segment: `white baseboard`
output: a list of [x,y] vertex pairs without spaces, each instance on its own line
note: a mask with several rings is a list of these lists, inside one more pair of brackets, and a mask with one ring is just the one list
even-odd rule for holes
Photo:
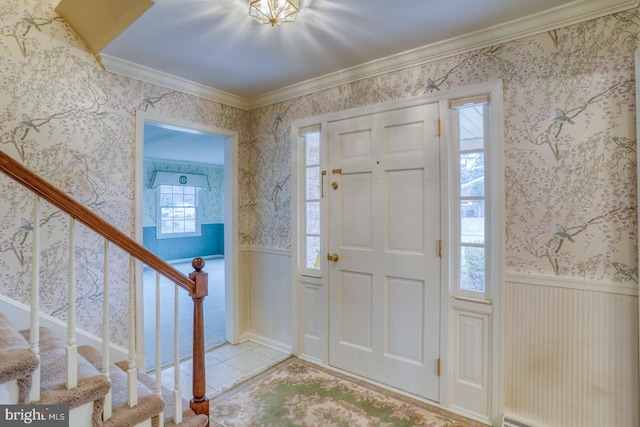
[[[11,299],[3,295],[0,295],[0,313],[4,314],[14,327],[20,330],[30,328],[30,307],[26,305]],[[67,324],[60,320],[46,314],[40,313],[40,325],[48,328],[59,338],[66,342],[67,338]],[[102,339],[88,332],[76,328],[76,341],[78,346],[83,345],[89,345],[102,354]],[[110,346],[110,357],[112,362],[128,360],[128,350],[112,343]]]
[[243,334],[242,338],[244,338],[242,341],[248,340],[264,346],[270,348],[277,350],[286,354],[292,354],[292,346],[290,345],[279,342],[251,333],[246,333],[248,334]]

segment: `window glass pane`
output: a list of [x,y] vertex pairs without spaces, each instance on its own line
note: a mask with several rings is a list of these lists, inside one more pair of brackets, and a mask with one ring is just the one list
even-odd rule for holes
[[484,145],[484,119],[483,117],[484,105],[472,105],[458,109],[459,117],[460,151],[477,150],[482,150]]
[[162,220],[161,223],[161,232],[164,233],[171,233],[173,230],[173,222],[170,220]]
[[462,243],[467,243],[484,244],[485,228],[485,216],[484,212],[485,202],[484,200],[460,200],[460,234]]
[[183,222],[184,226],[184,231],[187,232],[195,232],[196,230],[196,221],[191,219],[188,219]]
[[172,202],[173,206],[185,206],[184,196],[181,194],[175,194],[174,193]]
[[307,202],[306,217],[306,234],[320,234],[320,202]]
[[306,169],[306,199],[320,199],[320,167],[311,167]]
[[185,232],[185,225],[184,221],[174,221],[173,224],[173,232],[176,233],[181,233]]
[[183,193],[186,195],[195,195],[195,187],[187,186],[185,187],[180,187],[183,189]]
[[485,249],[476,247],[461,246],[460,290],[484,292],[485,288]]
[[320,238],[317,236],[306,236],[306,258],[305,267],[309,269],[320,269]]
[[188,194],[184,196],[183,201],[183,206],[196,206],[196,198],[195,194]]
[[172,204],[172,196],[169,192],[169,194],[165,193],[161,193],[159,202],[161,206],[171,206]]
[[320,165],[320,154],[319,135],[318,131],[313,133],[309,133],[305,135],[306,149],[306,165]]
[[460,156],[460,197],[477,196],[484,196],[484,153],[462,153]]
[[184,214],[184,218],[191,219],[195,220],[196,216],[196,211],[195,207],[189,207],[183,209]]

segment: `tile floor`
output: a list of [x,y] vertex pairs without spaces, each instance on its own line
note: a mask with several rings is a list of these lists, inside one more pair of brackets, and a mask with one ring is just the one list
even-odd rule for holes
[[[206,396],[210,398],[240,382],[252,377],[290,356],[285,353],[248,341],[237,345],[224,344],[205,353],[205,364],[207,391]],[[192,363],[190,359],[180,364],[180,377],[182,396],[189,401],[192,397]],[[172,389],[175,381],[174,374],[174,366],[162,370],[162,382],[165,387]]]

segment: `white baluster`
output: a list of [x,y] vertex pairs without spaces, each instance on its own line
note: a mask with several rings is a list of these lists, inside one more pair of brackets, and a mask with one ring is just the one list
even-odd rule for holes
[[71,389],[77,387],[77,348],[75,335],[76,323],[75,313],[76,309],[75,298],[75,219],[70,216],[69,245],[69,271],[68,294],[68,335],[66,351],[67,365],[67,389]]
[[174,285],[174,412],[175,410],[174,421],[178,425],[182,420],[182,400],[181,383],[180,379],[181,375],[179,349],[179,290],[177,285]]
[[[102,360],[102,373],[111,384],[110,373],[110,332],[109,323],[110,319],[109,312],[109,255],[109,241],[105,239],[104,242],[104,259],[103,300],[103,337]],[[103,413],[103,421],[108,420],[112,414],[112,393],[111,387],[105,397]]]
[[[30,346],[39,362],[40,360],[39,335],[40,278],[39,280],[40,258],[40,235],[39,231],[40,217],[40,198],[36,195],[34,198],[34,206],[32,222],[33,243],[32,254],[32,274],[31,297],[30,330]],[[32,375],[32,386],[29,399],[32,401],[40,401],[40,363]]]
[[129,329],[128,333],[129,337],[128,342],[129,348],[128,352],[129,356],[129,367],[127,372],[128,376],[128,403],[131,408],[137,405],[137,379],[136,356],[136,352],[135,347],[136,343],[135,328],[135,287],[134,283],[135,261],[135,257],[130,257],[129,284]]
[[[155,393],[162,398],[162,388],[161,365],[162,367],[161,358],[161,333],[160,323],[161,319],[160,304],[160,274],[156,272],[155,290],[156,300],[155,311],[156,309],[155,330],[155,382]],[[159,423],[159,427],[164,427],[164,414],[160,413],[158,419]]]

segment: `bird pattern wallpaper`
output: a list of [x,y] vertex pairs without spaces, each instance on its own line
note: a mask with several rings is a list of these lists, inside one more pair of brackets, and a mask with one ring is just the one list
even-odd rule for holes
[[[291,249],[291,122],[305,118],[383,102],[438,93],[476,83],[502,79],[504,87],[504,150],[506,269],[511,272],[599,281],[611,286],[638,282],[634,52],[637,46],[639,12],[635,9],[482,49],[397,70],[252,110],[246,111],[105,71],[63,20],[54,13],[55,0],[1,0],[0,9],[0,149],[49,180],[127,234],[134,234],[134,193],[135,113],[140,110],[239,132],[239,228],[241,245]],[[32,232],[37,226],[41,234],[42,310],[65,320],[69,219],[43,202],[39,224],[32,222],[33,196],[5,177],[0,175],[0,293],[26,304],[30,296]],[[102,328],[103,274],[102,239],[77,224],[76,240],[78,327],[100,336]],[[112,337],[116,343],[127,345],[128,258],[114,247],[109,259]]]

